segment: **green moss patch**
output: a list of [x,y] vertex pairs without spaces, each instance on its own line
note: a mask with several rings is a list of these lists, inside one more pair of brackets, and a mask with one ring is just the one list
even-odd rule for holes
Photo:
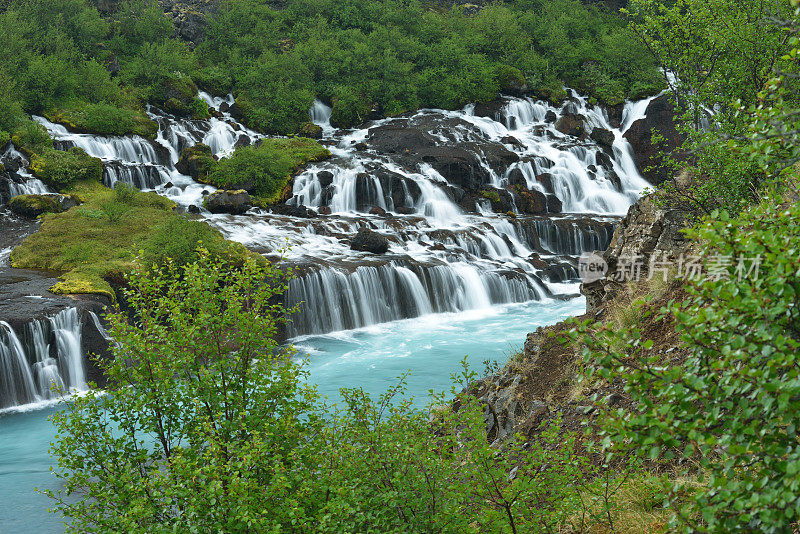
[[73,147],[67,151],[61,151],[50,148],[44,149],[41,154],[37,154],[33,156],[30,167],[34,175],[61,192],[80,181],[99,182],[102,177],[103,167],[100,159],[88,156],[85,151],[77,147]]
[[40,230],[26,239],[10,254],[13,267],[62,271],[61,281],[50,289],[56,294],[99,294],[114,298],[113,290],[107,280],[129,270],[136,255],[141,251],[147,263],[161,263],[169,256],[181,264],[190,261],[199,242],[215,254],[223,255],[235,262],[243,261],[251,253],[240,244],[226,241],[219,232],[202,222],[189,220],[173,211],[175,203],[154,193],[144,193],[124,187],[113,191],[98,183],[82,182],[74,186],[69,192],[86,203],[62,213],[45,215]]
[[9,202],[9,208],[15,213],[27,217],[37,217],[45,213],[60,213],[65,211],[65,206],[72,207],[76,202],[62,196],[49,194],[50,195],[19,195],[12,198]]
[[102,135],[125,135],[134,134],[153,139],[157,136],[158,125],[147,117],[144,110],[124,108],[104,103],[92,104],[80,103],[66,108],[52,111],[46,114],[49,120],[65,125],[69,130],[81,133],[90,133]]
[[274,204],[282,199],[293,175],[304,164],[325,159],[331,155],[327,149],[314,140],[300,137],[266,139],[257,146],[242,147],[236,150],[231,157],[220,160],[206,179],[207,183],[226,190],[244,189],[252,195],[257,204]]

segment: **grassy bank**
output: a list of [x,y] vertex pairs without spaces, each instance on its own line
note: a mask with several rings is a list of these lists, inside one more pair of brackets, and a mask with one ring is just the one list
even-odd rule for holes
[[81,205],[62,213],[44,215],[38,232],[30,236],[12,252],[11,261],[13,267],[51,270],[63,272],[59,282],[50,290],[58,294],[99,294],[114,299],[114,293],[108,281],[129,269],[135,257],[140,254],[146,262],[161,262],[168,256],[179,262],[189,261],[195,254],[197,243],[202,242],[212,253],[225,256],[234,261],[240,261],[250,254],[242,245],[226,241],[219,232],[202,222],[189,220],[173,211],[175,203],[154,193],[144,193],[128,188],[109,189],[96,182],[83,182],[75,184],[65,191],[82,201]]

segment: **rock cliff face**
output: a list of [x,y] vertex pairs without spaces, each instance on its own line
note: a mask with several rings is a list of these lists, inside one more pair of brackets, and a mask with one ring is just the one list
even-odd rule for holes
[[[587,399],[593,396],[607,405],[625,407],[627,400],[618,384],[602,384],[590,386],[585,392],[574,382],[581,355],[571,345],[563,343],[560,337],[572,327],[563,321],[528,334],[523,350],[501,371],[473,383],[465,393],[472,395],[483,401],[487,434],[490,441],[501,441],[516,431],[534,440],[543,423],[561,417],[564,430],[582,432],[585,424],[594,421],[595,405]],[[691,243],[680,231],[688,223],[683,212],[661,208],[651,195],[633,205],[615,232],[610,245],[602,255],[609,266],[607,278],[582,286],[581,290],[587,297],[587,313],[578,320],[606,320],[606,304],[620,295],[623,284],[613,279],[620,273],[621,265],[627,257],[639,258],[643,266],[641,274],[646,275],[650,257],[670,263],[688,250]],[[640,326],[649,339],[658,340],[665,353],[677,354],[674,348],[679,346],[678,336],[667,320],[658,318],[655,314]],[[679,282],[674,282],[648,306],[656,310],[673,298],[681,298],[682,288]]]
[[651,195],[643,198],[629,209],[628,213],[617,228],[608,249],[601,255],[609,267],[605,278],[581,285],[581,292],[587,297],[587,311],[597,310],[619,290],[627,279],[636,276],[642,277],[647,275],[651,268],[664,268],[668,265],[676,265],[681,253],[685,253],[690,243],[680,231],[687,226],[686,214],[678,210],[659,207],[655,198]]

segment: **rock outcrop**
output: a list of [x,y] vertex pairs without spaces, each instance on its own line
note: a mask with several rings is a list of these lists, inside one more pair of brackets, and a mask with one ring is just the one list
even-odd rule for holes
[[387,252],[389,248],[389,242],[387,238],[376,232],[365,227],[361,227],[359,231],[351,241],[351,249],[359,251],[369,252],[375,254],[383,254]]
[[[673,169],[663,167],[663,160],[662,153],[671,153],[680,147],[685,140],[685,136],[677,131],[674,120],[675,116],[675,108],[667,95],[661,95],[653,100],[647,107],[645,118],[635,121],[624,134],[625,139],[631,144],[636,164],[645,179],[656,186],[672,177]],[[663,142],[653,143],[653,134],[658,134],[663,138]],[[686,156],[680,153],[672,155],[678,161],[685,160]]]
[[60,213],[78,205],[78,201],[71,196],[58,194],[40,194],[36,195],[19,195],[12,198],[9,203],[9,208],[16,214],[24,217],[35,218],[45,213]]
[[235,215],[239,215],[243,214],[253,206],[250,195],[245,190],[221,190],[212,193],[205,198],[204,205],[207,209],[213,213],[227,213]]
[[686,213],[679,210],[660,207],[654,197],[650,195],[641,199],[629,209],[628,213],[617,228],[608,248],[602,255],[608,267],[605,278],[582,284],[581,291],[587,298],[587,310],[592,311],[598,309],[618,291],[628,279],[646,277],[651,268],[665,269],[670,265],[676,266],[679,256],[687,251],[690,242],[680,231],[687,226]]

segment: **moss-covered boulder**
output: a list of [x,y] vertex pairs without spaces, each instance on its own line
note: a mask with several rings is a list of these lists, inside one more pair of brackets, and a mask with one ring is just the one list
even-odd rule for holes
[[520,96],[524,94],[529,90],[524,76],[520,70],[514,67],[507,65],[499,65],[495,70],[495,79],[501,92],[505,94]]
[[207,178],[207,182],[221,189],[232,190],[245,190],[253,196],[255,205],[270,205],[284,200],[291,191],[291,181],[294,174],[304,165],[310,162],[320,161],[330,157],[331,153],[315,140],[301,137],[292,138],[275,138],[265,139],[255,145],[238,148],[231,157],[220,160]]
[[42,194],[40,195],[21,195],[13,197],[8,204],[12,212],[24,217],[35,218],[45,213],[61,213],[69,209],[78,205],[78,201],[74,197],[65,195],[55,194]]
[[206,119],[210,117],[208,105],[197,97],[198,89],[191,77],[182,74],[178,74],[170,79],[163,87],[160,94],[155,100],[157,105],[163,108],[165,112],[184,117],[190,117],[194,119]]
[[102,161],[98,158],[90,157],[82,148],[74,147],[65,152],[48,148],[32,157],[30,168],[34,175],[50,186],[61,191],[71,186],[77,182],[86,181],[93,181],[98,182],[102,179],[103,167]]
[[309,122],[302,125],[299,132],[300,136],[312,139],[321,139],[323,135],[322,127],[313,123]]
[[182,152],[176,168],[180,173],[190,176],[197,181],[204,182],[209,174],[215,169],[217,162],[214,158],[211,150],[209,146],[201,143],[185,148]]
[[143,110],[117,106],[105,103],[92,104],[84,103],[78,103],[69,107],[50,111],[44,114],[49,120],[63,125],[72,132],[105,135],[128,135],[133,134],[152,139],[156,137],[158,130],[158,124],[150,119]]

